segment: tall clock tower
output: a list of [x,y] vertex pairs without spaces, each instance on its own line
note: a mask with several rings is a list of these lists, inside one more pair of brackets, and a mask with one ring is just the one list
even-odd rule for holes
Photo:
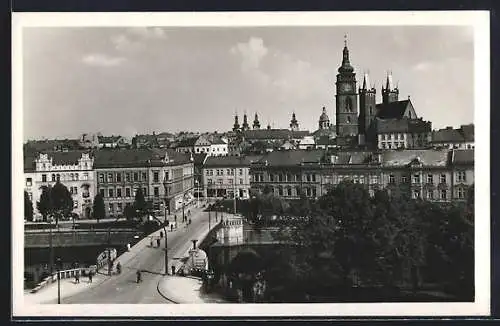
[[349,51],[347,47],[347,37],[344,45],[342,65],[338,69],[336,85],[336,128],[337,136],[343,137],[348,136],[358,136],[358,107],[357,100],[358,96],[356,86],[356,80],[354,70],[349,61]]

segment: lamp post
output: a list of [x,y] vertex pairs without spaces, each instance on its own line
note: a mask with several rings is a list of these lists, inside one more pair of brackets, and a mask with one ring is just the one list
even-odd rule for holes
[[57,261],[57,273],[58,291],[58,304],[62,303],[61,302],[61,297],[60,280],[60,272],[62,265],[62,263],[61,258],[57,258],[56,263]]
[[160,225],[162,225],[165,236],[165,252],[164,256],[165,262],[165,275],[168,275],[168,242],[167,231],[165,225],[165,223],[161,224],[163,223],[155,216],[153,216],[154,219],[160,223]]

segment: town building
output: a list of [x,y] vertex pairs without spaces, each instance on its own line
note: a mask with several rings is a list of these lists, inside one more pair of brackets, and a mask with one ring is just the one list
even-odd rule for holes
[[431,145],[434,147],[439,147],[459,149],[474,149],[474,124],[469,124],[467,125],[463,125],[459,128],[455,129],[451,127],[447,127],[443,129],[436,130],[432,132],[432,136]]
[[168,148],[171,142],[173,142],[175,138],[173,134],[166,132],[164,132],[157,134],[154,132],[151,134],[145,134],[137,135],[133,137],[131,142],[133,148]]
[[98,147],[101,148],[121,148],[126,147],[130,145],[130,143],[125,137],[112,135],[113,136],[98,136]]
[[81,150],[61,151],[49,151],[43,152],[33,151],[31,152],[24,150],[24,175],[25,181],[24,188],[27,192],[33,204],[35,220],[41,220],[41,215],[37,208],[37,203],[40,199],[43,187],[54,186],[57,181],[66,186],[72,196],[74,205],[73,212],[81,218],[88,218],[91,216],[92,204],[96,191],[96,184],[93,171],[94,158],[91,152]]
[[415,150],[355,151],[336,150],[327,152],[323,150],[305,150],[273,152],[264,156],[259,160],[251,164],[250,172],[252,181],[251,186],[252,192],[263,192],[265,188],[276,195],[289,199],[298,199],[301,194],[311,198],[319,197],[326,193],[329,189],[344,180],[350,180],[355,183],[363,184],[372,196],[378,189],[387,189],[391,195],[403,195],[409,198],[419,198],[439,202],[461,201],[465,199],[466,188],[474,183],[474,150],[422,149]]
[[200,154],[205,153],[211,156],[223,156],[228,155],[228,144],[221,135],[214,136],[205,134],[197,137],[188,138],[180,141],[176,147],[176,151],[182,153],[191,153]]
[[249,199],[250,182],[249,171],[251,161],[256,160],[261,157],[239,156],[229,156],[215,157],[211,156],[207,157],[203,165],[202,182],[205,198],[232,198]]
[[94,165],[96,176],[98,192],[103,196],[106,207],[106,216],[118,216],[122,215],[127,204],[131,205],[134,201],[137,189],[141,189],[151,208],[159,215],[164,215],[165,211],[170,212],[176,211],[191,202],[193,198],[194,176],[193,158],[188,154],[178,153],[169,149],[145,149],[129,149],[102,151],[97,151]]

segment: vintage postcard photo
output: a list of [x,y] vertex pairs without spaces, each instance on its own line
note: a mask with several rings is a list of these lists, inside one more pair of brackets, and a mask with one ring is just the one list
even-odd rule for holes
[[128,13],[13,13],[13,26],[13,311],[15,316],[96,316],[145,317],[218,316],[477,316],[490,314],[489,101],[489,12],[448,12]]

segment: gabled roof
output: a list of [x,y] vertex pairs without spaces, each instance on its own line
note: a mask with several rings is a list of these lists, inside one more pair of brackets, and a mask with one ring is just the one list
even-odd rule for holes
[[199,153],[197,154],[193,154],[194,162],[195,165],[199,165],[203,164],[204,161],[208,154],[206,153]]
[[220,137],[214,137],[213,141],[212,142],[213,145],[221,145],[228,144]]
[[410,100],[395,101],[388,103],[382,103],[376,104],[377,117],[383,119],[400,119],[406,116],[406,117],[410,118],[415,119],[417,118],[416,114]]
[[271,166],[296,166],[302,163],[320,163],[323,156],[324,150],[292,150],[290,151],[276,151],[268,153],[259,160],[254,163],[258,165],[265,164]]
[[122,137],[120,136],[116,136],[112,135],[114,136],[98,136],[98,142],[101,143],[114,143],[119,141]]
[[455,149],[451,151],[453,151],[452,158],[452,164],[457,165],[474,165],[474,149]]
[[452,127],[448,127],[443,129],[432,131],[432,142],[439,143],[445,143],[474,142],[474,125],[465,125],[458,129],[453,129]]
[[332,156],[335,157],[333,164],[344,165],[348,165],[365,164],[369,163],[370,159],[373,154],[372,152],[364,151],[338,151],[330,154],[330,160]]
[[414,132],[418,133],[423,132],[431,132],[431,123],[420,119],[411,119],[404,117],[400,119],[384,119],[376,118],[376,129],[377,133],[403,133]]
[[195,144],[198,139],[198,137],[189,137],[191,138],[186,138],[181,140],[177,143],[177,147],[194,147]]
[[51,140],[39,140],[29,141],[25,143],[23,147],[25,147],[35,151],[54,151],[62,149],[75,150],[80,148],[80,143],[79,139],[53,139]]
[[35,172],[36,168],[35,160],[39,158],[40,154],[47,154],[49,159],[52,159],[52,165],[76,165],[81,158],[83,153],[89,153],[91,157],[93,156],[91,151],[85,150],[54,151],[34,151],[29,149],[24,151],[24,172]]
[[446,149],[441,150],[431,149],[414,150],[410,149],[411,150],[389,150],[382,152],[382,161],[384,166],[404,166],[408,165],[417,158],[421,162],[423,166],[446,166],[449,161],[450,151]]
[[328,136],[321,136],[316,139],[316,145],[336,145],[337,143],[335,139]]
[[204,167],[237,167],[235,166],[244,167],[248,167],[250,164],[250,160],[245,156],[211,156],[206,159],[206,160],[204,164]]

